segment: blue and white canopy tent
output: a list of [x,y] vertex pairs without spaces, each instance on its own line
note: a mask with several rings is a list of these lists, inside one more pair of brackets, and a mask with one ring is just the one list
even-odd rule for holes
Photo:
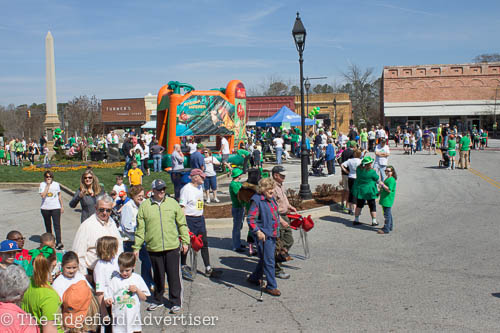
[[[281,127],[284,123],[288,123],[292,126],[301,126],[301,116],[288,108],[288,107],[284,106],[279,110],[272,116],[264,120],[255,122],[257,127]],[[305,126],[311,126],[315,125],[315,121],[309,118],[305,118]]]

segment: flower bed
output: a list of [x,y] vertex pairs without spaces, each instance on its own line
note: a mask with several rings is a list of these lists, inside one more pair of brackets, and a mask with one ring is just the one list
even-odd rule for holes
[[61,172],[81,170],[90,167],[94,169],[105,169],[118,168],[123,167],[125,163],[123,162],[104,163],[92,163],[70,164],[66,164],[60,165],[56,164],[36,165],[29,166],[22,169],[24,171],[30,171],[35,172],[46,171],[48,170]]

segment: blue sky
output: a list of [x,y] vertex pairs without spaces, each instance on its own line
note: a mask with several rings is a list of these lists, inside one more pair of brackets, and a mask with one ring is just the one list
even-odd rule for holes
[[500,52],[497,46],[500,34],[499,1],[483,1],[479,3],[459,0],[405,1],[332,0],[234,1],[219,0],[146,1],[10,1],[0,0],[0,105],[45,103],[45,37],[49,29],[55,38],[55,59],[58,102],[65,102],[79,95],[95,95],[99,98],[123,98],[144,96],[148,93],[156,94],[161,86],[171,80],[189,83],[202,90],[225,86],[232,79],[241,79],[248,88],[257,87],[271,76],[298,82],[298,55],[290,33],[298,10],[308,34],[304,56],[304,71],[306,76],[329,76],[323,83],[342,82],[341,73],[351,64],[374,69],[375,76],[380,76],[383,66],[400,65],[468,63],[478,54]]

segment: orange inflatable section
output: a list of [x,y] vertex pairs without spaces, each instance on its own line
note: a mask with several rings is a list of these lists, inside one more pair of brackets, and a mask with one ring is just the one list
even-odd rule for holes
[[[238,80],[231,80],[226,87],[226,95],[217,90],[203,91],[194,90],[184,95],[173,93],[173,90],[167,85],[162,86],[159,91],[157,97],[157,137],[159,144],[165,147],[167,154],[171,154],[175,144],[180,144],[181,140],[176,135],[177,109],[178,105],[182,103],[187,99],[193,95],[215,96],[219,96],[234,105],[235,103],[237,86],[242,82]],[[234,135],[227,137],[230,147],[231,152],[233,152],[235,145],[235,140]],[[161,105],[162,101],[166,95],[168,98],[168,110],[165,104]],[[217,142],[221,139],[218,137]],[[242,143],[238,142],[238,146]]]

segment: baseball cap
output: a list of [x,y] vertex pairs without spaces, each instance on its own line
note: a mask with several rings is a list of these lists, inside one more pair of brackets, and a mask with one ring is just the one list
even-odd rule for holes
[[197,145],[197,149],[203,149],[204,147],[204,145],[200,143],[198,144]]
[[190,175],[191,177],[197,175],[201,176],[203,178],[207,177],[206,176],[206,174],[200,169],[192,169],[190,173]]
[[9,240],[5,240],[0,243],[0,253],[15,251],[20,251],[20,249],[15,241]]
[[277,174],[285,175],[286,177],[287,173],[283,166],[275,166],[274,168],[273,166],[272,173],[274,174],[279,173]]
[[87,314],[90,303],[92,299],[92,293],[85,279],[71,285],[64,293],[63,298],[62,314],[64,320],[65,326],[72,327],[77,327],[82,324]]
[[157,179],[152,182],[152,189],[155,190],[161,190],[166,188],[166,186],[165,182],[161,179]]
[[126,192],[124,191],[120,191],[119,194],[120,198],[121,197],[126,195]]

